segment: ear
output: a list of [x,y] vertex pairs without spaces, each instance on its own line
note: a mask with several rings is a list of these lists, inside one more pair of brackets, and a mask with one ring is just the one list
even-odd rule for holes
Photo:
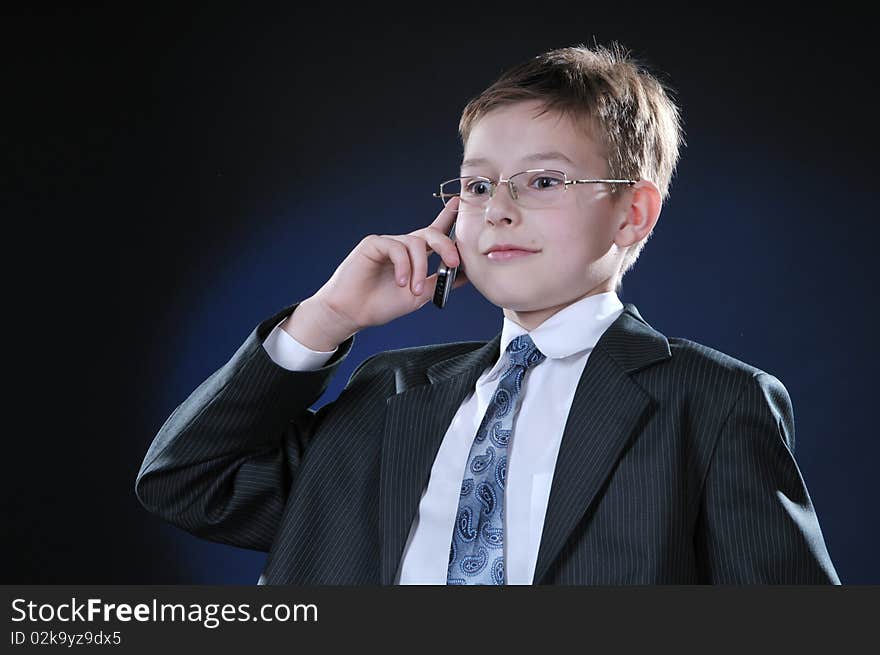
[[614,237],[614,242],[622,249],[637,243],[646,238],[654,228],[657,222],[661,211],[662,201],[660,191],[654,183],[648,180],[642,179],[633,186],[622,190],[618,228]]

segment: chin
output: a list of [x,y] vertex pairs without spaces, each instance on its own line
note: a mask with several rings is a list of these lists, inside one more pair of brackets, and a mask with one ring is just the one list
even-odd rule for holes
[[[469,277],[469,281],[479,293],[491,303],[501,308],[521,312],[541,310],[548,306],[547,299],[554,295],[550,291],[521,284],[521,280],[517,280],[513,277],[500,283],[495,279],[488,282],[475,280]],[[519,286],[515,285],[519,282]]]
[[522,293],[510,294],[497,293],[492,295],[483,294],[491,303],[503,309],[516,312],[529,312],[541,310],[546,308],[547,304],[545,300],[540,300],[537,296],[526,297]]

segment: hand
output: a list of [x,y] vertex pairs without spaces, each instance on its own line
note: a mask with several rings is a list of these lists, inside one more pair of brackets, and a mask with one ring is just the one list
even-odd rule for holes
[[[437,273],[426,278],[428,258],[432,252],[437,252],[448,267],[460,266],[460,256],[456,244],[447,236],[457,216],[459,198],[453,198],[440,212],[431,224],[405,235],[370,235],[364,238],[339,266],[332,276],[312,298],[345,326],[344,333],[352,333],[369,326],[379,326],[418,309],[433,298],[437,280]],[[462,287],[469,280],[460,267],[452,289]]]

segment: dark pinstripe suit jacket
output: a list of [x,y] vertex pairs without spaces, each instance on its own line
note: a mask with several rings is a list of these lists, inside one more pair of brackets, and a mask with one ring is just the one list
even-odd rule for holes
[[[794,458],[794,420],[790,397],[777,377],[688,339],[668,338],[650,326],[631,303],[600,338],[581,377],[566,424],[553,479],[534,577],[534,584],[577,584],[840,583],[824,542],[811,499]],[[500,331],[491,341],[449,343],[377,353],[360,364],[337,399],[315,411],[309,408],[321,397],[343,358],[352,350],[353,338],[345,341],[322,369],[294,373],[275,365],[261,345],[271,328],[298,306],[293,304],[259,324],[229,361],[205,381],[167,419],[148,450],[136,482],[136,495],[148,510],[200,538],[269,552],[260,584],[392,584],[438,448],[452,418],[484,369],[499,358]]]

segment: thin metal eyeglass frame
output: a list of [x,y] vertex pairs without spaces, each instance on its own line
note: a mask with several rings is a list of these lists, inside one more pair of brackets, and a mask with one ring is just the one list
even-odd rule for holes
[[515,185],[510,185],[510,179],[524,173],[548,172],[561,174],[564,178],[563,191],[567,190],[570,185],[602,183],[615,184],[625,184],[629,186],[636,184],[639,180],[611,179],[568,179],[567,174],[563,171],[555,169],[530,169],[513,174],[507,179],[501,178],[497,181],[483,176],[468,176],[453,178],[440,183],[439,193],[433,193],[433,197],[440,198],[445,207],[449,199],[459,196],[461,194],[444,194],[442,190],[444,185],[455,180],[483,180],[492,185],[487,202],[494,197],[495,192],[502,183],[507,183],[508,190],[515,203],[519,205],[519,201],[515,193]]

